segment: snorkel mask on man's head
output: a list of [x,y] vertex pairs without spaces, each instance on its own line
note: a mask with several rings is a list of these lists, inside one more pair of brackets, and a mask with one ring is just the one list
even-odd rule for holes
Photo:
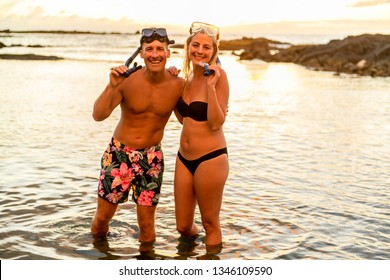
[[161,42],[165,42],[168,44],[173,44],[176,42],[173,40],[169,40],[167,32],[165,28],[144,28],[142,30],[140,42],[141,46],[143,42],[148,43],[150,43],[154,41],[155,40],[157,40]]
[[[165,42],[168,44],[173,44],[176,42],[173,40],[169,40],[167,32],[165,28],[147,28],[143,29],[141,34],[142,34],[140,41],[140,45],[134,53],[129,57],[125,63],[125,64],[128,68],[130,65],[137,56],[141,50],[142,45],[145,41],[145,43],[150,43],[154,41],[155,40],[157,40],[161,42]],[[138,63],[135,62],[133,67],[128,69],[125,73],[121,74],[122,76],[127,77],[134,72],[135,72],[143,67],[136,64]]]

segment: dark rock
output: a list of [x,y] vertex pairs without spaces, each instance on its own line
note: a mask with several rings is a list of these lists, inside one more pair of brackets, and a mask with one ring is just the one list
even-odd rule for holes
[[258,44],[260,47],[265,46],[266,43],[267,45],[274,44],[287,44],[282,42],[271,40],[264,38],[253,38],[243,37],[242,39],[225,40],[225,41],[221,40],[219,47],[220,50],[233,50],[231,51],[240,50],[245,50],[254,46],[254,44]]
[[349,36],[342,40],[332,40],[328,44],[318,45],[292,45],[287,48],[282,48],[277,45],[282,43],[269,41],[263,38],[253,39],[244,38],[241,40],[234,40],[224,43],[223,46],[234,51],[238,49],[245,49],[240,55],[240,60],[261,59],[268,62],[290,62],[305,66],[311,69],[326,71],[333,71],[337,73],[345,73],[363,75],[387,77],[390,76],[390,35],[372,34],[365,34],[357,36]]
[[63,58],[55,56],[47,56],[31,54],[0,54],[0,59],[17,60],[62,60]]
[[27,47],[32,48],[44,48],[44,46],[37,44],[33,45],[27,45]]

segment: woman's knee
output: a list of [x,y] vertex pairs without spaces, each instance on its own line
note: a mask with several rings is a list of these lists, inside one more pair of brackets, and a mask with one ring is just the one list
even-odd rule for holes
[[192,225],[178,224],[177,224],[176,228],[178,232],[185,235],[189,232],[191,231],[191,229]]
[[202,221],[203,228],[205,229],[206,234],[210,234],[215,232],[219,232],[220,230],[220,225],[219,220],[214,218],[212,219],[203,218]]
[[179,233],[183,235],[193,235],[197,234],[197,230],[198,232],[196,225],[193,223],[177,223],[176,228]]

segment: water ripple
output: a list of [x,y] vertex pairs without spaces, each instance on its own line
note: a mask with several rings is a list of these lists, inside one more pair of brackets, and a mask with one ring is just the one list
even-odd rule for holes
[[[181,128],[173,116],[168,123],[163,144],[166,161],[166,169],[162,196],[156,215],[157,240],[153,246],[140,247],[134,206],[131,202],[120,206],[112,222],[110,234],[106,240],[94,240],[90,234],[90,224],[96,205],[96,192],[100,158],[118,120],[121,110],[116,110],[106,122],[95,123],[90,116],[93,102],[108,80],[104,69],[109,69],[109,62],[64,61],[60,63],[17,61],[11,65],[7,64],[6,85],[0,85],[1,104],[0,179],[0,258],[5,259],[292,259],[390,259],[390,249],[390,174],[390,123],[388,79],[356,79],[352,81],[346,77],[337,77],[328,73],[314,72],[292,65],[281,64],[258,67],[235,61],[233,57],[224,56],[231,83],[231,101],[225,129],[229,149],[230,173],[225,189],[221,217],[221,224],[224,240],[223,250],[218,256],[205,254],[204,231],[194,240],[181,240],[176,230],[174,214],[173,186],[174,164]],[[20,70],[33,67],[35,71],[23,80],[18,79]],[[290,82],[288,87],[272,87],[281,81]],[[194,221],[202,228],[198,210]],[[253,73],[259,74],[254,80]]]

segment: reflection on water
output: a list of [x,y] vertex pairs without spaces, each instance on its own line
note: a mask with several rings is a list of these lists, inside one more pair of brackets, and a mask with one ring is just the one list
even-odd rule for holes
[[[0,258],[9,259],[388,259],[390,250],[389,188],[390,180],[390,96],[388,91],[390,80],[385,78],[374,79],[366,77],[334,76],[330,73],[314,72],[291,64],[268,64],[257,61],[237,62],[233,56],[221,55],[221,59],[229,77],[231,93],[228,118],[225,126],[231,170],[225,190],[221,218],[224,240],[222,250],[212,252],[204,245],[204,231],[192,239],[181,239],[175,228],[173,192],[174,161],[178,146],[180,126],[173,116],[168,124],[163,144],[166,161],[163,194],[156,215],[157,240],[152,244],[139,244],[134,204],[130,203],[121,205],[112,222],[109,236],[103,240],[93,240],[89,231],[91,219],[95,210],[97,181],[100,158],[111,136],[119,115],[119,109],[109,119],[98,124],[91,119],[92,104],[106,84],[110,63],[69,61],[56,62],[0,61],[1,76],[0,91],[1,104],[0,181],[1,208],[0,213]],[[35,69],[21,79],[20,74],[23,69]],[[175,55],[170,63],[179,65],[180,57]],[[198,212],[195,221],[202,228]]]

